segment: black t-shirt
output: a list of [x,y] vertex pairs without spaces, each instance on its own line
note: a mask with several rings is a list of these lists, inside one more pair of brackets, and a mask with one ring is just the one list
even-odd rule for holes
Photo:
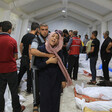
[[[64,37],[63,42],[63,43],[65,46],[67,42],[68,44],[69,40],[69,35],[68,37]],[[66,48],[67,47],[63,47],[63,52],[64,54],[68,54]]]
[[93,40],[91,46],[92,47],[94,47],[94,52],[90,53],[90,57],[94,57],[98,56],[99,49],[100,43],[100,41],[96,38],[94,39]]
[[69,39],[69,35],[68,37],[64,37],[64,46],[67,42],[68,44]]
[[104,41],[101,47],[101,52],[100,50],[101,58],[101,59],[105,59],[106,57],[106,59],[111,57],[111,53],[107,53],[106,50],[106,49],[110,42],[112,42],[112,39],[109,37],[107,37]]
[[21,41],[22,44],[23,42],[23,48],[22,55],[27,55],[29,58],[29,46],[32,42],[32,41],[35,37],[35,35],[30,33],[26,33],[28,34],[24,35]]

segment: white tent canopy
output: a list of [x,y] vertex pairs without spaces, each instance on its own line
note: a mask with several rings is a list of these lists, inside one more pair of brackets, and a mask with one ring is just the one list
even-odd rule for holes
[[[19,44],[22,37],[30,28],[31,22],[34,21],[41,23],[45,23],[49,25],[49,30],[51,31],[55,31],[53,30],[58,29],[62,30],[66,28],[66,29],[71,30],[78,30],[82,37],[83,40],[84,35],[87,34],[90,36],[92,31],[96,29],[99,33],[98,37],[101,41],[102,43],[103,39],[102,36],[103,32],[107,30],[111,31],[112,23],[112,0],[0,0],[0,12],[1,18],[0,16],[0,21],[7,20],[11,20],[11,21],[13,24],[15,29],[14,30],[12,33],[12,36],[17,40],[18,44]],[[110,36],[112,36],[112,34],[110,31]]]

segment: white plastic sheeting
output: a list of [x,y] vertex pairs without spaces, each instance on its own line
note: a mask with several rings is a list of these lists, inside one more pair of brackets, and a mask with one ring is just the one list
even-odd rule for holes
[[[8,86],[8,84],[4,95],[5,101],[5,112],[12,112],[12,105],[11,102],[12,104],[11,98],[11,94]],[[19,95],[20,103],[22,104],[25,100],[25,98],[23,96]]]
[[[91,74],[90,67],[90,59],[86,60],[86,54],[80,54],[79,63],[79,74],[84,74],[83,70],[84,70]],[[96,75],[99,76],[103,76],[103,73],[101,68],[99,71],[99,67],[102,63],[100,57],[97,61],[96,67],[97,73]],[[112,59],[109,64],[109,68],[112,68]],[[109,71],[109,74],[111,78],[112,76],[112,72]],[[87,75],[86,73],[85,75]]]
[[89,97],[98,98],[105,100],[112,100],[112,87],[88,87],[84,88],[83,86],[80,86],[76,84],[75,88],[77,93],[89,96]]
[[60,108],[60,112],[81,112],[79,111],[81,110],[77,109],[76,104],[74,98],[74,86],[69,86],[71,87],[67,87],[65,88],[61,98],[61,102],[60,105],[61,103]]
[[75,99],[76,103],[76,104],[80,110],[81,108],[82,112],[85,106],[93,110],[94,111],[109,111],[112,107],[112,101],[97,101],[88,103],[87,104],[83,98],[82,100],[76,97]]
[[81,109],[83,110],[85,106],[95,111],[109,111],[112,107],[112,87],[86,87],[85,89],[83,83],[82,86],[80,86],[76,84],[75,88],[77,93],[89,96],[89,97],[98,98],[106,100],[111,100],[109,101],[97,101],[88,103],[87,104],[83,98],[82,100],[76,97],[76,99],[75,97],[76,103],[80,110]]
[[[26,91],[27,87],[26,88],[27,82],[26,83],[27,77],[27,73],[25,73],[22,78],[20,84],[19,88],[20,86],[20,91]],[[19,73],[20,63],[20,59],[19,59],[16,61],[18,70],[17,73]]]

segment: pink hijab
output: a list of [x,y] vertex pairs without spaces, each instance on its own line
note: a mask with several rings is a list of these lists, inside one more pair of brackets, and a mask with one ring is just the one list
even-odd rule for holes
[[67,81],[67,85],[69,86],[72,85],[72,81],[64,65],[63,64],[62,60],[61,59],[57,53],[58,52],[62,49],[63,43],[63,39],[59,33],[58,32],[59,38],[59,42],[57,46],[53,48],[51,46],[49,42],[50,39],[54,33],[58,33],[57,32],[54,32],[50,33],[50,34],[47,39],[46,44],[45,42],[46,50],[50,53],[56,54],[55,55],[58,59],[58,64]]

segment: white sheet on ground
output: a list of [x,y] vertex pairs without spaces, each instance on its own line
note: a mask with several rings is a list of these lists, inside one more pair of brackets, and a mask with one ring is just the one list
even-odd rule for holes
[[[90,67],[90,60],[88,60],[90,59],[86,60],[86,54],[80,54],[79,63],[79,74],[84,74],[83,70],[85,70],[91,74]],[[103,77],[102,69],[99,70],[99,67],[102,63],[100,57],[97,61],[96,68],[97,72],[97,76],[102,76]],[[112,68],[112,59],[109,64],[109,68]],[[109,76],[112,77],[112,72],[109,71]]]
[[[8,86],[8,84],[4,95],[5,103],[5,112],[12,112],[12,105],[11,102],[12,104],[11,98],[11,94]],[[25,101],[26,101],[24,97],[21,95],[19,95],[20,102],[21,104]]]
[[97,101],[88,103],[87,104],[83,98],[82,100],[76,97],[75,99],[76,103],[76,105],[77,105],[79,109],[83,110],[85,106],[95,111],[109,111],[112,107],[112,101]]
[[76,92],[80,94],[86,95],[90,97],[96,98],[100,98],[106,100],[112,100],[112,87],[88,87],[84,88],[83,86],[80,86],[76,84],[75,89],[76,87]]

